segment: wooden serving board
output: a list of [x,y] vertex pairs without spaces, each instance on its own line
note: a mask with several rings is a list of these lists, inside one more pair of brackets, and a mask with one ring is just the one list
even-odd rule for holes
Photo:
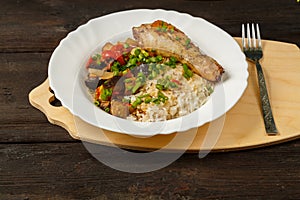
[[[264,146],[283,142],[295,139],[300,137],[300,50],[296,45],[292,44],[265,40],[263,43],[264,56],[261,62],[264,72],[267,86],[272,107],[279,134],[275,136],[268,136],[265,131],[259,100],[259,93],[254,63],[249,63],[248,70],[249,72],[248,85],[242,97],[234,107],[222,117],[210,123],[208,123],[196,129],[182,133],[175,133],[167,135],[158,135],[147,138],[140,138],[124,134],[116,133],[98,128],[89,124],[74,116],[64,107],[55,107],[49,103],[55,99],[49,88],[48,79],[42,84],[31,91],[29,95],[30,103],[45,114],[50,122],[66,129],[73,138],[104,145],[115,146],[137,150],[156,150],[162,148],[167,151],[186,150],[189,152],[199,152],[199,150],[225,151],[240,150]],[[224,122],[224,126],[220,133],[218,129]],[[219,126],[214,130],[212,123]],[[237,42],[240,44],[240,38],[236,38]]]

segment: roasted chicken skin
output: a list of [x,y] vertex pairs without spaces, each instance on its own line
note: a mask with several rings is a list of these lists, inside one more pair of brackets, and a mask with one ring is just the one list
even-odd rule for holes
[[154,49],[160,54],[167,56],[173,56],[185,63],[196,73],[207,80],[215,82],[220,81],[222,75],[224,71],[223,67],[219,64],[212,58],[208,56],[203,54],[197,46],[193,44],[189,38],[181,31],[172,25],[168,23],[161,20],[157,20],[151,24],[142,24],[141,26],[132,28],[133,36],[138,43],[138,45],[146,49]]

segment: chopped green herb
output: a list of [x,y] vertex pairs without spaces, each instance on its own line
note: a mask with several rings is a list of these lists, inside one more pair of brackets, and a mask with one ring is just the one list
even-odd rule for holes
[[165,62],[165,64],[174,69],[175,67],[176,69],[176,65],[177,59],[175,57],[171,56],[169,59],[169,61]]
[[163,32],[166,32],[167,30],[167,26],[164,22],[162,25],[162,28],[161,28]]
[[214,90],[211,86],[208,86],[207,89],[210,95],[211,94],[212,94]]
[[135,93],[142,85],[142,83],[140,82],[136,82],[136,83],[132,89],[132,92]]
[[177,61],[178,60],[174,57],[172,56],[171,55],[170,60],[172,63],[176,63]]
[[188,68],[187,64],[184,63],[183,66],[183,71],[184,69],[183,75],[187,80],[191,78],[193,76],[193,72]]
[[150,57],[149,60],[150,62],[155,63],[157,62],[157,59],[154,57]]
[[156,104],[160,104],[160,102],[161,102],[159,98],[156,98],[152,99],[152,102]]
[[97,100],[95,100],[94,103],[97,107],[98,106],[100,105],[100,102]]
[[137,61],[137,58],[131,58],[131,60],[130,58],[128,62],[129,66],[134,65],[136,65]]
[[186,39],[185,44],[185,46],[187,49],[191,47],[191,41],[188,37],[188,39]]
[[154,78],[157,76],[157,73],[154,69],[151,74],[151,77]]
[[129,44],[125,43],[123,44],[125,45],[123,45],[125,49],[129,48]]
[[144,102],[147,104],[151,102],[152,100],[153,99],[149,96],[145,98]]
[[112,96],[112,88],[107,88],[103,89],[103,91],[101,93],[101,100],[106,101]]
[[138,56],[138,60],[140,61],[144,58],[145,58],[144,54],[140,53]]
[[101,60],[97,58],[96,60],[96,64],[99,65],[101,65]]
[[179,86],[174,82],[170,81],[170,87],[173,88],[177,88]]
[[171,33],[175,32],[174,31],[174,27],[173,27],[168,31]]
[[159,90],[163,90],[164,88],[164,86],[160,84],[156,84],[156,88]]
[[101,58],[101,54],[97,53],[93,55],[92,54],[92,58],[94,61],[102,59]]
[[96,54],[92,56],[93,61],[94,60],[97,60],[97,55]]
[[161,55],[157,55],[159,56],[156,56],[156,61],[159,62],[163,60],[163,57]]
[[123,81],[126,83],[130,83],[134,81],[136,79],[132,77],[133,78],[128,78]]
[[158,97],[157,97],[161,102],[165,103],[166,100],[168,100],[168,97],[164,95],[161,91],[158,91]]
[[142,102],[141,98],[136,98],[136,100],[130,105],[134,108],[135,108],[142,103]]
[[120,74],[120,72],[118,71],[113,71],[113,76],[119,76]]
[[151,96],[148,94],[142,94],[144,95],[140,95],[139,98],[143,98]]
[[142,55],[143,53],[144,57],[148,57],[149,55],[149,53],[147,51],[143,50],[142,51]]
[[136,48],[134,52],[135,56],[139,56],[141,52],[141,49],[137,48],[137,50]]
[[118,74],[119,70],[120,65],[121,66],[119,62],[117,60],[116,63],[115,61],[111,67],[111,71],[117,74]]

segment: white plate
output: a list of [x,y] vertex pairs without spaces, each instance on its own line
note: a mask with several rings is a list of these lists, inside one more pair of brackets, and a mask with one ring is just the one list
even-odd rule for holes
[[[70,110],[73,114],[79,117],[83,120],[95,126],[116,132],[140,136],[150,136],[158,134],[167,134],[175,132],[185,131],[200,126],[221,116],[234,106],[243,93],[247,85],[248,72],[245,57],[235,40],[228,34],[216,26],[201,18],[194,17],[188,14],[180,13],[175,11],[139,9],[120,12],[93,19],[67,35],[60,43],[53,53],[50,59],[48,73],[50,85],[56,96],[61,102],[63,106]],[[199,46],[202,51],[215,59],[224,67],[225,71],[222,82],[217,84],[214,92],[209,99],[203,106],[192,113],[186,116],[162,122],[147,123],[139,122],[134,122],[116,117],[108,114],[95,106],[88,95],[84,82],[86,71],[83,67],[88,58],[92,53],[98,47],[108,41],[116,42],[117,40],[122,39],[131,34],[131,28],[146,23],[150,23],[158,19],[166,21],[174,25],[188,35],[195,44]]]

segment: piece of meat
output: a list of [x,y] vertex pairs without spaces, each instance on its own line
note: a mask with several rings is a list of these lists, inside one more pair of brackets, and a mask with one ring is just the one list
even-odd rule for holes
[[137,46],[137,42],[134,40],[130,38],[127,38],[125,42],[127,44],[133,47]]
[[111,103],[111,114],[118,117],[122,118],[126,118],[129,114],[129,107],[124,104],[124,103],[117,100],[112,100]]
[[157,20],[151,24],[143,24],[138,27],[133,27],[132,31],[134,37],[137,41],[139,45],[146,49],[152,50],[156,50],[160,54],[167,56],[173,56],[185,63],[196,73],[206,79],[210,81],[219,81],[224,71],[223,67],[219,64],[212,58],[208,56],[201,53],[199,48],[192,43],[190,39],[181,31],[172,25],[161,20]]

